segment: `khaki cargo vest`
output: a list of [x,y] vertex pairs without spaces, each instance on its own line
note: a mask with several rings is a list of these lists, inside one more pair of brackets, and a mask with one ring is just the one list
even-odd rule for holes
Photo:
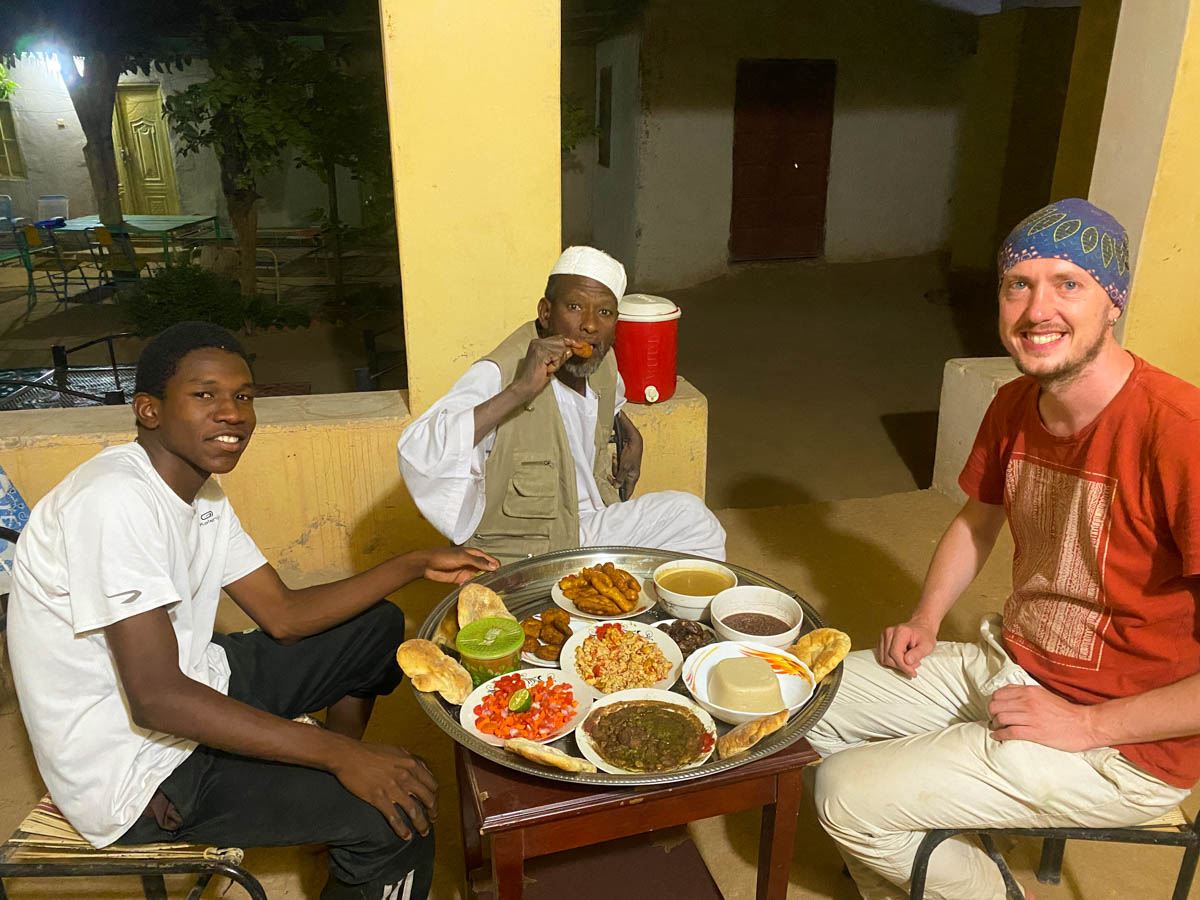
[[[485,465],[486,508],[479,527],[466,544],[494,555],[503,562],[578,546],[579,522],[575,467],[553,387],[549,384],[532,402],[514,412],[497,427],[495,443]],[[589,382],[599,401],[595,438],[594,476],[605,506],[619,501],[618,491],[610,480],[612,458],[607,446],[613,430],[617,367],[611,350]],[[517,376],[531,341],[538,337],[535,321],[524,324],[484,358],[500,367],[502,386],[507,387]]]

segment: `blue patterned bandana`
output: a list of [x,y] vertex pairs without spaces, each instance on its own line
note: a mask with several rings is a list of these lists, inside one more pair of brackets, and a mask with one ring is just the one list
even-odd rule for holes
[[998,256],[999,277],[1021,261],[1033,258],[1055,258],[1067,260],[1088,272],[1109,295],[1114,305],[1123,311],[1127,302],[1131,275],[1128,254],[1129,250],[1127,232],[1111,215],[1083,199],[1071,198],[1052,203],[1029,216],[1016,226],[1004,241]]

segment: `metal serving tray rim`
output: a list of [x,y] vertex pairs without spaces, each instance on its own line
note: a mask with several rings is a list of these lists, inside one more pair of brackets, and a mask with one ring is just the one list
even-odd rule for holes
[[[804,736],[829,708],[840,683],[842,670],[840,666],[818,684],[812,700],[793,717],[784,728],[766,738],[749,751],[723,761],[714,756],[702,766],[678,772],[629,775],[570,773],[536,764],[478,739],[459,725],[457,707],[449,705],[436,694],[413,691],[418,702],[429,718],[455,741],[475,753],[501,765],[531,775],[574,784],[601,787],[641,787],[677,783],[727,771],[768,756],[787,747]],[[657,565],[667,561],[702,557],[666,551],[632,547],[613,546],[564,550],[512,563],[472,580],[497,591],[518,619],[550,606],[549,589],[553,580],[601,560],[611,560],[620,567],[644,568],[628,561],[630,557]],[[808,602],[785,586],[743,567],[726,562],[722,563],[738,575],[738,583],[772,587],[794,597],[804,610],[803,633],[823,626],[823,620]],[[456,608],[460,586],[440,601],[423,622],[416,637],[432,641],[444,616]],[[544,592],[535,581],[522,585],[513,602],[509,601],[514,592],[501,589],[513,578],[519,580],[522,572],[544,567],[553,568],[557,573],[544,582]],[[572,735],[551,744],[579,757]],[[651,622],[670,617],[657,607],[637,619]],[[674,689],[685,696],[690,696],[680,682]],[[730,727],[717,722],[722,733]]]

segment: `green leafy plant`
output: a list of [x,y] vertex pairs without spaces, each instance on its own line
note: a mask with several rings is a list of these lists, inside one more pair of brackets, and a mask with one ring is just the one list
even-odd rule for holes
[[151,277],[142,279],[133,287],[120,293],[116,299],[123,318],[139,336],[149,337],[176,323],[197,320],[209,321],[234,331],[260,329],[305,327],[311,322],[307,311],[268,302],[260,296],[244,296],[237,282],[205,268],[188,265],[162,269]]
[[8,71],[4,64],[0,61],[0,101],[9,100],[19,86],[17,83],[9,78]]
[[578,97],[563,94],[560,101],[561,152],[570,154],[582,140],[596,135],[600,132],[594,121],[593,112]]

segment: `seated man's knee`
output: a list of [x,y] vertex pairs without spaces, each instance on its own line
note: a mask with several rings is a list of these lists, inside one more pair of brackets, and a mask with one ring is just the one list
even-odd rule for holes
[[872,764],[851,749],[826,758],[817,767],[813,793],[815,809],[820,822],[827,832],[834,834],[858,831],[870,817],[870,809],[879,798],[874,790],[869,787],[870,781],[866,776]]
[[424,837],[415,829],[406,815],[401,814],[412,835],[409,839],[400,838],[376,808],[364,803],[351,822],[347,822],[338,840],[330,843],[330,870],[339,881],[348,884],[355,884],[382,879],[392,880],[400,878],[409,871],[431,868],[435,852],[435,840],[433,828]]
[[364,632],[378,639],[380,644],[394,648],[404,641],[406,624],[405,615],[399,607],[385,598],[365,610],[358,618]]

